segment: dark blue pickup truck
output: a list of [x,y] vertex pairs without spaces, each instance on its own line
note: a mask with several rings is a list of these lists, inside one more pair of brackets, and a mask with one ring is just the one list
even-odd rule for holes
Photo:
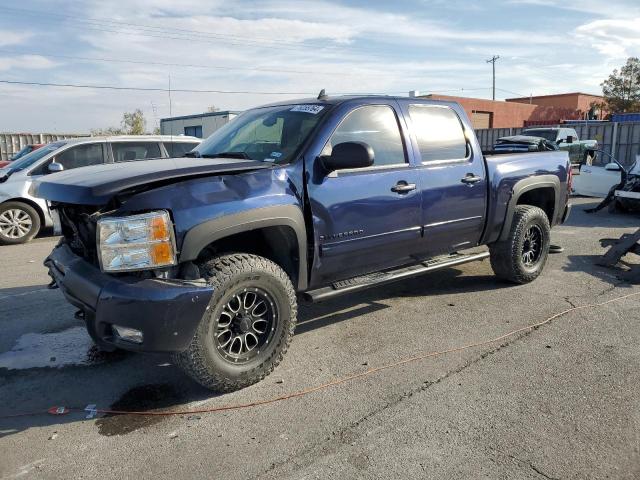
[[186,157],[95,166],[47,175],[33,187],[34,194],[49,200],[64,238],[45,261],[53,283],[78,310],[95,342],[104,349],[174,352],[178,364],[201,385],[220,391],[231,391],[261,380],[281,361],[295,329],[298,298],[312,302],[488,257],[497,277],[517,283],[531,282],[541,273],[547,259],[551,227],[564,222],[569,212],[568,195],[571,175],[566,151],[484,156],[464,111],[455,103],[392,97],[320,97],[316,99],[284,102],[248,110],[212,135]]

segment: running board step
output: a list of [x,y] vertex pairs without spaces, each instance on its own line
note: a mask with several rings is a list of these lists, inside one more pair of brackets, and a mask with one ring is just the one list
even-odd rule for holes
[[365,275],[337,282],[329,286],[314,290],[308,291],[304,293],[304,299],[310,302],[314,303],[326,300],[333,297],[366,289],[372,287],[420,275],[429,272],[479,260],[489,257],[489,252],[483,252],[471,254],[455,254],[433,258],[416,265],[413,265],[394,270]]

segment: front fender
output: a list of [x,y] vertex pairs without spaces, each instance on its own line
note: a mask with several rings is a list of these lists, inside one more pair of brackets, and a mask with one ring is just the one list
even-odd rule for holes
[[304,290],[307,286],[308,271],[307,258],[307,236],[304,218],[302,210],[294,205],[272,205],[215,218],[196,225],[185,234],[180,254],[179,262],[194,261],[207,246],[216,241],[232,235],[268,227],[283,226],[291,228],[295,233],[299,249],[298,290]]

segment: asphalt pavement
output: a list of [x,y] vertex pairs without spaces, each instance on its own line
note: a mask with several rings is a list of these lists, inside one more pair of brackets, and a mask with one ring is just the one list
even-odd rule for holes
[[44,237],[24,246],[0,246],[0,478],[156,478],[301,479],[353,478],[516,479],[638,479],[640,470],[640,295],[596,307],[576,310],[549,323],[487,345],[425,359],[376,373],[298,398],[256,407],[223,412],[148,417],[95,415],[83,410],[57,416],[42,414],[11,418],[6,415],[44,411],[54,406],[171,412],[241,404],[283,395],[421,354],[481,342],[541,321],[568,308],[597,303],[640,292],[640,286],[623,282],[621,270],[596,267],[593,261],[605,251],[598,242],[637,230],[640,216],[600,212],[589,216],[581,210],[595,201],[579,198],[569,223],[552,231],[553,240],[566,250],[550,257],[544,275],[530,285],[514,286],[496,280],[487,261],[469,264],[300,309],[299,326],[285,361],[261,383],[235,393],[215,396],[185,377],[168,356],[98,352],[58,290],[47,290],[48,278],[42,262],[58,240]]

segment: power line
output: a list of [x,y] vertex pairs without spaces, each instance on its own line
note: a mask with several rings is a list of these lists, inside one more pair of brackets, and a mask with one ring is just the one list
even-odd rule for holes
[[56,21],[60,19],[72,19],[77,22],[84,23],[86,28],[93,30],[130,35],[138,35],[156,38],[198,41],[209,43],[223,42],[235,45],[267,47],[279,46],[279,48],[298,50],[313,48],[323,50],[344,50],[336,45],[289,42],[261,37],[245,37],[234,35],[165,27],[147,25],[109,20],[43,11],[38,11],[1,6],[0,9],[14,15],[24,15],[37,16],[40,21]]
[[[346,74],[342,72],[332,71],[326,71],[294,70],[256,67],[244,67],[240,66],[236,67],[212,65],[172,63],[170,62],[145,61],[96,57],[76,56],[35,52],[22,52],[0,49],[0,53],[15,55],[31,55],[49,58],[56,58],[96,62],[121,63],[128,64],[160,66],[172,66],[184,68],[194,68],[211,69],[229,71],[234,71],[238,70],[275,73],[322,75],[341,76],[347,76],[351,77],[358,76],[355,74]],[[367,72],[362,74],[367,76],[386,77],[394,76],[397,74],[391,73],[371,73]]]
[[[50,87],[92,89],[104,90],[129,91],[187,93],[204,93],[209,94],[213,93],[224,94],[245,94],[268,95],[314,95],[314,92],[284,92],[280,91],[276,92],[237,90],[192,89],[167,88],[155,87],[143,87],[85,84],[61,83],[6,80],[0,79],[0,84]],[[428,90],[429,94],[487,90],[491,87],[477,87],[475,88],[463,88],[436,90]],[[337,92],[333,95],[406,95],[406,91],[381,93],[371,92]],[[502,89],[497,89],[503,91],[518,95],[517,93]]]
[[[91,89],[124,91],[132,91],[184,93],[205,93],[209,94],[213,93],[224,94],[245,94],[268,95],[315,95],[314,93],[308,92],[276,92],[254,91],[226,90],[192,89],[161,88],[159,87],[136,87],[124,86],[102,85],[79,84],[65,83],[39,82],[4,80],[0,80],[0,84],[55,87]],[[390,95],[397,94],[401,95],[406,92],[388,92],[385,94],[366,92],[350,92],[346,93],[337,93],[334,95]]]
[[306,95],[311,94],[308,92],[274,92],[252,91],[209,90],[164,88],[148,87],[133,87],[123,86],[101,85],[78,84],[64,83],[38,82],[4,80],[0,80],[0,83],[5,84],[20,85],[43,86],[76,88],[93,89],[139,91],[160,92],[204,93],[237,94],[251,94],[274,95]]

